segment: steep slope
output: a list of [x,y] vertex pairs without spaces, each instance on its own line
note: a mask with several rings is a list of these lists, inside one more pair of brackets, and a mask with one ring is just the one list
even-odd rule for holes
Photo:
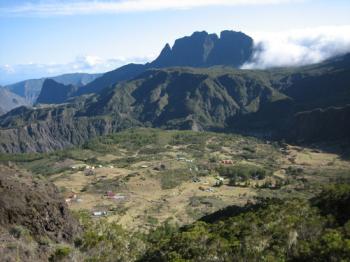
[[[24,98],[27,104],[34,104],[41,91],[44,82],[46,78],[42,78],[40,79],[34,79],[23,81],[10,85],[6,86],[7,89],[21,97]],[[101,76],[100,74],[93,74],[76,73],[72,74],[67,74],[54,77],[49,77],[59,83],[66,85],[82,86],[87,84],[97,78]]]
[[[343,122],[333,121],[331,127],[330,124],[329,114],[322,114],[326,112],[333,112],[333,107],[339,108],[335,112],[346,112],[346,108],[350,103],[350,55],[348,54],[343,56],[334,58],[318,64],[302,67],[275,69],[269,71],[271,83],[274,88],[292,99],[290,103],[276,104],[272,107],[261,108],[258,112],[239,117],[239,119],[235,119],[236,125],[247,133],[255,135],[257,134],[272,135],[271,130],[279,132],[278,137],[301,141],[311,141],[310,139],[314,137],[313,141],[325,139],[343,139],[345,133],[340,131],[344,127]],[[324,112],[320,115],[325,116],[317,119],[312,118],[317,116],[316,112]],[[307,115],[310,121],[301,121]],[[276,116],[279,116],[282,121],[276,121]],[[343,107],[345,111],[339,110]],[[314,125],[316,120],[318,124]],[[349,139],[349,135],[345,136]]]
[[339,139],[346,140],[346,142],[350,142],[350,103],[346,106],[342,107],[329,107],[322,109],[319,108],[309,111],[300,112],[294,115],[292,119],[288,125],[291,131],[289,133],[289,139],[300,142],[311,142],[326,141],[330,138],[335,140]]
[[[46,151],[63,148],[71,145],[84,143],[89,138],[118,131],[131,126],[152,126],[166,128],[174,128],[200,130],[207,129],[217,129],[221,130],[228,127],[231,119],[235,116],[257,111],[260,107],[273,102],[288,100],[288,98],[271,87],[268,79],[264,73],[221,68],[215,69],[174,69],[152,70],[146,72],[134,80],[120,84],[97,95],[88,97],[72,104],[40,108],[34,110],[19,108],[0,118],[2,128],[0,139],[1,151],[7,152],[34,151]],[[225,79],[232,79],[232,83]]]
[[21,97],[13,93],[6,88],[0,86],[0,115],[5,113],[13,109],[14,108],[25,105],[28,105],[28,103]]
[[83,86],[93,81],[99,77],[103,75],[101,74],[96,74],[78,73],[70,73],[72,74],[68,74],[60,75],[55,77],[51,77],[49,78],[57,82],[66,85]]
[[[15,261],[10,258],[17,257],[16,261],[43,261],[47,261],[50,250],[38,244],[46,238],[55,243],[73,242],[73,239],[79,234],[80,230],[78,222],[72,217],[64,200],[60,197],[59,190],[52,184],[44,180],[34,178],[29,174],[20,172],[14,169],[0,165],[0,236],[1,240],[8,243],[15,242],[17,247],[15,250],[8,245],[0,245],[1,260],[8,261]],[[25,238],[25,233],[30,236],[29,240]],[[18,244],[23,241],[22,245]],[[25,242],[30,241],[30,244]]]
[[77,87],[72,85],[67,85],[61,84],[51,79],[46,79],[43,84],[42,87],[40,94],[37,99],[36,103],[39,104],[52,104],[59,103],[62,101],[64,101],[70,97],[77,89]]
[[259,136],[307,142],[341,139],[349,139],[348,124],[350,97],[348,89],[350,81],[350,56],[348,55],[316,65],[298,68],[269,70],[265,71],[239,70],[231,67],[150,69],[132,80],[109,87],[98,94],[76,98],[71,104],[39,108],[35,110],[20,108],[0,117],[0,148],[1,152],[46,151],[83,143],[88,139],[100,135],[118,131],[133,126],[148,126],[173,129],[212,130],[241,132]]
[[139,64],[128,64],[117,69],[106,73],[104,74],[100,77],[85,86],[81,87],[74,95],[75,96],[92,93],[96,93],[102,90],[103,89],[113,85],[121,81],[123,81],[131,79],[135,77],[146,70],[146,66]]
[[264,73],[249,71],[240,71],[228,68],[206,69],[180,68],[156,70],[149,70],[132,81],[127,82],[101,94],[96,102],[90,104],[86,110],[86,115],[103,115],[116,113],[122,113],[143,123],[148,123],[154,126],[166,128],[205,129],[221,129],[227,127],[227,121],[237,115],[256,111],[265,104],[274,101],[289,99],[272,88]]
[[85,101],[79,102],[66,105],[53,106],[49,107],[39,107],[34,110],[28,108],[22,107],[13,110],[1,118],[2,127],[7,127],[0,131],[0,143],[1,147],[0,152],[18,153],[21,152],[47,152],[57,149],[61,149],[75,145],[80,145],[94,137],[120,131],[129,127],[139,125],[135,120],[126,118],[119,115],[92,116],[88,117],[81,113],[86,106]]

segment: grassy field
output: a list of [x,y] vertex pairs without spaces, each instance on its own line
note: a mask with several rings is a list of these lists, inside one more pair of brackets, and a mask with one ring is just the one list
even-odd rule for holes
[[[48,154],[0,155],[0,161],[8,165],[14,165],[40,176],[45,176],[55,183],[67,200],[73,193],[77,196],[68,204],[72,210],[87,210],[89,214],[96,211],[106,211],[108,221],[114,221],[131,230],[145,232],[160,225],[166,220],[180,225],[188,224],[201,217],[231,205],[242,206],[249,202],[254,202],[257,197],[268,197],[289,198],[294,197],[309,198],[318,192],[321,185],[333,181],[350,179],[350,162],[341,158],[338,154],[324,152],[320,149],[299,147],[235,135],[202,132],[180,131],[165,131],[153,129],[134,129],[95,139],[80,148],[74,148]],[[112,196],[105,196],[109,190]]]

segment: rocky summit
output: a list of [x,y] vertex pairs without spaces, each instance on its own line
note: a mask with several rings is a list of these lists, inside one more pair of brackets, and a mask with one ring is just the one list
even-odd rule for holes
[[238,68],[251,59],[253,51],[253,39],[245,34],[240,32],[230,31],[223,31],[219,37],[215,34],[209,34],[204,31],[202,32],[194,32],[191,36],[182,38],[176,40],[174,46],[171,48],[169,44],[166,45],[157,59],[150,64],[151,67],[189,66],[192,67],[208,67],[218,65],[224,65]]

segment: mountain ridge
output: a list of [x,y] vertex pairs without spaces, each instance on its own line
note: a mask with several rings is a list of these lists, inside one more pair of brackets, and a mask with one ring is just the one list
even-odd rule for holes
[[85,86],[78,89],[74,96],[92,93],[98,93],[103,89],[122,81],[130,80],[147,70],[154,68],[162,68],[178,66],[207,67],[218,65],[222,65],[231,66],[237,68],[247,62],[251,59],[253,50],[253,39],[241,32],[229,31],[228,30],[221,32],[220,38],[215,34],[209,34],[205,31],[199,32],[195,32],[190,36],[183,37],[176,40],[172,48],[167,43],[158,57],[152,62],[144,64],[128,64],[107,73],[93,81]]
[[[314,65],[305,67],[268,70],[241,70],[228,67],[197,68],[181,67],[148,70],[132,80],[122,82],[108,88],[97,94],[75,98],[66,104],[39,107],[35,110],[26,108],[18,108],[0,117],[0,152],[44,152],[82,144],[91,138],[138,126],[177,129],[205,130],[247,133],[272,139],[285,139],[296,142],[316,142],[320,140],[348,139],[348,132],[336,132],[341,127],[347,127],[338,122],[348,118],[348,106],[350,102],[348,87],[350,80],[350,55],[345,56]],[[326,112],[319,115],[318,110]],[[312,97],[312,93],[319,95]],[[338,111],[331,108],[337,107]]]
[[23,98],[12,92],[5,87],[1,87],[0,85],[0,115],[4,114],[9,111],[17,107],[22,106],[29,105]]
[[67,85],[71,84],[77,86],[81,86],[85,85],[96,78],[102,74],[97,74],[75,73],[65,74],[53,77],[46,77],[38,79],[32,79],[26,80],[5,86],[8,90],[25,99],[26,103],[30,105],[35,104],[36,100],[40,93],[44,82],[47,79],[52,79],[62,84]]

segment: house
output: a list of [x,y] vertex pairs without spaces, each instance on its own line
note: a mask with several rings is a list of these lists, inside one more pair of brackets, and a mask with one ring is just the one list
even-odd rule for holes
[[110,199],[115,197],[117,195],[115,193],[111,191],[107,191],[105,195],[106,196],[108,197],[106,198],[110,198]]
[[100,216],[106,216],[107,214],[107,212],[105,211],[94,211],[93,214],[93,216],[99,217]]
[[72,193],[69,194],[65,200],[66,203],[68,204],[78,200],[78,198],[77,194],[76,194],[72,192]]
[[71,169],[75,170],[80,169],[86,169],[86,165],[84,164],[78,164],[71,166]]
[[206,192],[212,192],[210,193],[214,192],[214,189],[210,187],[204,188],[206,187],[201,186],[200,185],[199,190]]
[[221,164],[229,165],[230,164],[234,164],[233,160],[221,160]]
[[126,198],[126,196],[122,195],[118,195],[114,196],[114,199],[117,200],[125,200]]

